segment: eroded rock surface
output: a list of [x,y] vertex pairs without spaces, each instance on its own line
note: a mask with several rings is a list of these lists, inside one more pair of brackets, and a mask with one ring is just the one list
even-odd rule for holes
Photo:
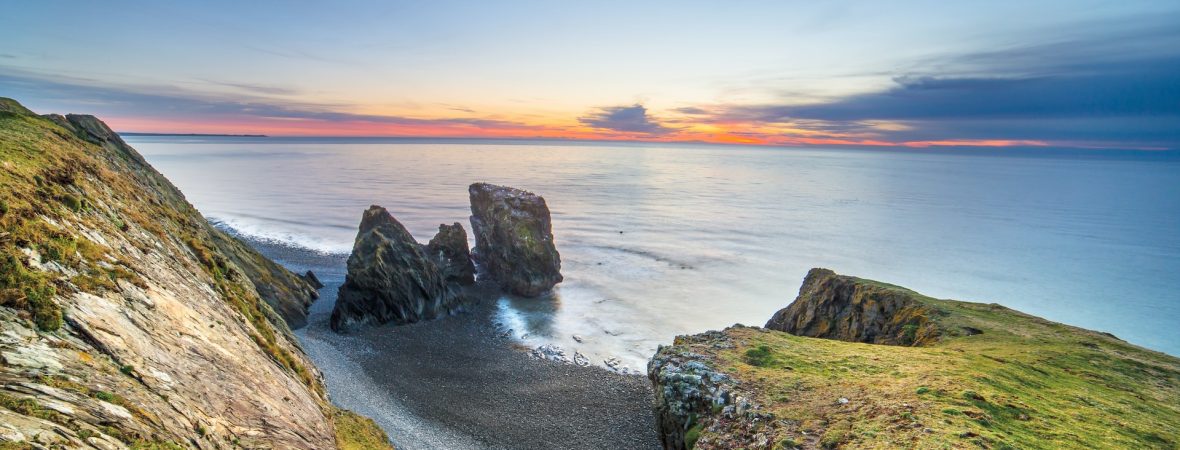
[[816,337],[855,342],[895,345],[925,345],[937,339],[941,331],[932,318],[938,313],[935,309],[916,298],[919,294],[900,288],[849,276],[836,275],[832,270],[817,268],[809,271],[795,301],[787,307],[777,312],[766,324],[766,328],[803,336]]
[[470,219],[476,243],[475,258],[483,266],[483,270],[506,291],[520,296],[533,297],[544,294],[562,281],[560,256],[554,244],[550,214],[544,199],[540,196],[518,189],[484,183],[474,183],[469,188],[472,215]]
[[386,209],[375,205],[364,212],[352,253],[348,259],[346,281],[340,288],[330,322],[334,331],[346,332],[365,324],[408,323],[431,319],[448,313],[457,306],[460,298],[448,289],[445,273],[428,253]]

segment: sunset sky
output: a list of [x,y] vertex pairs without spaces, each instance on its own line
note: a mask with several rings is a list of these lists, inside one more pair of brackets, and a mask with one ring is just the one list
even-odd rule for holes
[[0,96],[13,97],[38,112],[96,113],[119,131],[290,135],[556,138],[848,146],[997,146],[1180,150],[1180,1],[1076,1],[884,2],[689,2],[467,2],[170,2],[23,2],[7,4],[0,18]]

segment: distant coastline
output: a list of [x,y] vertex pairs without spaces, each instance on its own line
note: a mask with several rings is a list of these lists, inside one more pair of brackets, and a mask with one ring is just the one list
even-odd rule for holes
[[121,136],[158,136],[181,137],[238,137],[261,138],[265,138],[269,137],[268,135],[258,134],[213,134],[191,133],[155,133],[133,132],[116,132]]

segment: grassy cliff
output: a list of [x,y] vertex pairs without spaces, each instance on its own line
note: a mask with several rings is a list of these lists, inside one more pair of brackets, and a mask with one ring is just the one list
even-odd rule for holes
[[738,325],[720,332],[678,337],[674,345],[660,349],[648,370],[656,386],[665,444],[669,448],[1012,448],[1028,449],[1147,448],[1175,449],[1180,445],[1180,359],[1125,343],[1110,335],[1056,323],[996,305],[936,299],[893,285],[813,270],[795,302],[767,324],[818,338]]
[[[327,448],[374,435],[372,421],[338,412],[328,401],[320,376],[293,338],[278,309],[298,317],[316,292],[306,282],[211,226],[164,177],[98,119],[88,115],[38,116],[11,99],[0,98],[0,358],[0,448]],[[348,426],[334,425],[343,416]]]

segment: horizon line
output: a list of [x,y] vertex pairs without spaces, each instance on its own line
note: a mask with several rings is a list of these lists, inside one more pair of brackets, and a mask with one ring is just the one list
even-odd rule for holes
[[892,143],[888,145],[827,144],[817,143],[727,142],[713,142],[698,140],[650,140],[629,138],[615,139],[595,139],[571,137],[546,137],[542,136],[524,137],[493,136],[489,137],[461,136],[353,135],[294,135],[251,133],[215,133],[115,131],[121,136],[162,137],[199,137],[264,139],[355,139],[428,140],[499,141],[520,141],[582,143],[672,145],[683,144],[709,146],[805,149],[819,149],[937,151],[969,150],[979,152],[1011,153],[1021,151],[1104,153],[1180,154],[1180,149],[1157,147],[1114,147],[1054,145],[907,145],[903,143]]

